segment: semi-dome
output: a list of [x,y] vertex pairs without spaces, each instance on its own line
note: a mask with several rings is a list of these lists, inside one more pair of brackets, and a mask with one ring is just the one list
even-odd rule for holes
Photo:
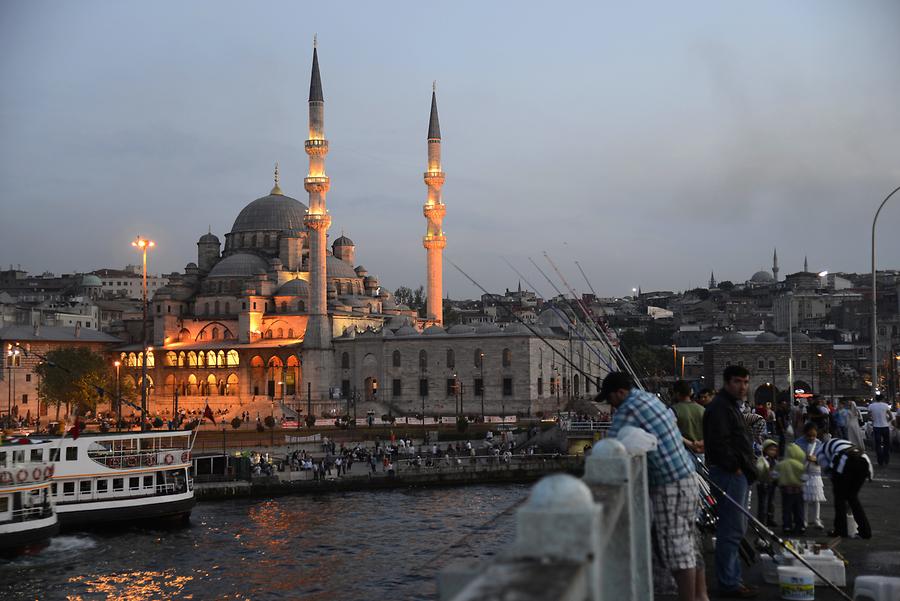
[[482,323],[476,326],[475,332],[479,334],[488,334],[500,332],[500,328],[496,324],[489,322],[485,323]]
[[434,324],[424,329],[423,334],[428,336],[441,335],[445,335],[448,333],[442,327],[436,324]]
[[301,296],[308,297],[310,293],[310,287],[308,282],[301,278],[297,278],[284,283],[277,291],[275,296]]
[[764,332],[760,334],[755,338],[755,342],[767,343],[771,343],[778,342],[779,340],[778,336],[771,332]]
[[772,274],[768,271],[764,270],[760,270],[755,273],[751,276],[750,281],[756,283],[769,283],[774,282],[774,278]]
[[280,194],[270,194],[253,201],[243,208],[236,219],[230,233],[258,231],[305,231],[303,220],[307,211],[307,206],[296,199]]
[[86,274],[82,276],[81,283],[81,287],[101,287],[102,283],[101,279],[97,276],[93,274]]
[[720,340],[721,343],[730,344],[741,344],[747,342],[747,339],[741,334],[737,332],[732,331],[725,334]]
[[326,255],[326,274],[328,278],[357,278],[357,274],[352,267],[346,262],[332,255]]
[[474,333],[475,329],[472,325],[457,324],[450,327],[448,331],[449,334],[457,335],[462,334],[469,334]]
[[417,330],[407,323],[398,329],[395,333],[396,336],[416,336],[420,334]]
[[209,273],[209,277],[250,277],[257,273],[266,273],[268,266],[267,261],[257,255],[248,253],[237,253],[228,256],[216,263]]

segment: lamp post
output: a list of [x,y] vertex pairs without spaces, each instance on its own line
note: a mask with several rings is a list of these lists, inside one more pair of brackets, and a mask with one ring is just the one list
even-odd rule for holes
[[673,352],[673,383],[677,378],[678,371],[677,360],[677,347],[674,343],[672,346]]
[[878,207],[872,222],[871,243],[871,266],[872,288],[872,358],[871,362],[873,399],[874,401],[878,391],[878,364],[877,331],[877,293],[876,270],[876,222],[881,211],[887,202],[896,192],[900,191],[900,185],[888,194]]
[[559,420],[560,414],[560,393],[561,383],[559,373],[559,369],[554,365],[553,369],[555,373],[556,387],[555,385],[556,390],[557,402],[557,417]]
[[155,241],[144,239],[139,236],[131,243],[133,247],[138,248],[142,255],[142,336],[143,358],[141,369],[141,430],[146,430],[147,394],[147,374],[148,352],[147,309],[147,251],[151,248],[155,246]]
[[485,421],[485,390],[484,367],[484,353],[480,353],[480,360],[479,362],[480,366],[481,388],[481,420],[483,424]]
[[792,319],[793,293],[789,291],[786,295],[788,299],[788,322],[789,328],[788,332],[789,350],[788,375],[789,399],[789,405],[793,407],[795,399],[793,365],[793,350]]
[[8,343],[7,356],[8,386],[8,403],[7,420],[11,426],[12,420],[12,400],[15,394],[15,385],[13,377],[13,367],[19,360],[20,351],[17,344]]
[[121,362],[117,360],[113,362],[116,370],[116,397],[115,401],[116,405],[115,411],[116,415],[116,423],[117,431],[120,431],[121,415],[120,386],[120,370]]

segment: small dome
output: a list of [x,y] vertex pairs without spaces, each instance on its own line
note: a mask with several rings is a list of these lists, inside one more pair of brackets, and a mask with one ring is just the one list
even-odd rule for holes
[[795,343],[807,343],[811,342],[810,336],[800,332],[796,332],[791,336],[791,340]]
[[768,332],[764,332],[760,334],[755,338],[755,342],[767,343],[771,343],[778,342],[779,338],[774,333]]
[[185,270],[194,269],[198,269],[198,268],[197,264],[193,262],[189,262],[185,267]]
[[357,274],[349,264],[332,255],[326,255],[326,270],[328,278],[356,278]]
[[309,283],[305,280],[300,278],[296,278],[285,283],[276,291],[275,296],[298,296],[309,297],[310,291]]
[[720,343],[729,344],[742,344],[748,341],[744,336],[737,332],[732,331],[727,333],[720,339]]
[[198,242],[200,244],[206,244],[206,243],[218,245],[220,244],[220,240],[213,234],[210,232],[201,236]]
[[396,336],[417,336],[420,334],[417,330],[407,323],[397,330],[395,333]]
[[518,322],[514,322],[509,324],[505,327],[503,331],[506,334],[525,335],[529,335],[532,333],[525,326]]
[[754,273],[750,280],[751,282],[758,283],[770,283],[774,282],[774,277],[769,271],[761,270]]
[[423,331],[423,334],[428,336],[441,335],[447,335],[447,332],[440,326],[435,324],[430,326]]
[[368,273],[364,266],[360,265],[356,267],[354,271],[357,276],[362,277],[366,276]]
[[343,246],[355,246],[354,242],[350,239],[342,234],[342,235],[333,242],[332,247]]
[[81,281],[81,287],[101,287],[102,283],[101,279],[97,276],[93,274],[87,274],[82,276]]
[[296,199],[280,194],[270,194],[253,201],[243,208],[236,219],[231,230],[231,233],[259,231],[291,231],[306,230],[303,221],[308,207]]
[[475,328],[470,325],[457,324],[450,327],[448,333],[452,335],[466,334],[470,334],[475,332]]
[[483,323],[476,326],[475,331],[478,334],[485,334],[500,333],[500,328],[496,324],[488,322],[489,323]]
[[227,256],[216,264],[209,273],[209,277],[249,277],[260,273],[265,274],[268,266],[267,261],[257,255],[248,253],[238,253]]

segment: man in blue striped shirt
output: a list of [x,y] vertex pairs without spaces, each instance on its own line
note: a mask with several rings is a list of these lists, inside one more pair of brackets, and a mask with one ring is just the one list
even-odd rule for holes
[[598,398],[609,403],[615,411],[607,436],[615,437],[625,425],[641,428],[657,438],[657,448],[647,453],[647,471],[653,519],[654,558],[671,571],[679,590],[679,600],[694,601],[707,598],[704,567],[697,551],[695,518],[699,500],[694,462],[686,449],[673,412],[654,395],[634,387],[631,377],[622,372],[612,372],[604,379]]
[[872,478],[873,472],[871,462],[865,452],[846,440],[833,437],[821,447],[817,455],[817,461],[820,467],[830,475],[832,481],[835,504],[834,529],[828,536],[848,537],[848,530],[846,513],[848,505],[857,524],[860,538],[869,539],[872,534],[870,524],[858,497],[859,490],[866,480]]

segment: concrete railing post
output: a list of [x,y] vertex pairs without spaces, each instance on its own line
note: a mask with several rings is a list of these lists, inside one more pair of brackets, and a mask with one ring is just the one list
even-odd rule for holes
[[516,540],[511,552],[512,558],[535,558],[545,560],[565,560],[587,563],[589,567],[589,599],[597,601],[601,598],[601,568],[604,560],[600,529],[601,525],[602,506],[594,502],[591,490],[580,480],[567,474],[556,474],[544,478],[535,485],[526,504],[516,512]]
[[600,584],[604,599],[640,601],[653,598],[651,565],[650,516],[645,453],[630,454],[618,440],[606,438],[596,443],[585,462],[584,482],[589,486],[597,485],[620,486],[625,497],[622,512],[605,541],[605,546],[612,550],[606,556],[603,568],[605,577]]

